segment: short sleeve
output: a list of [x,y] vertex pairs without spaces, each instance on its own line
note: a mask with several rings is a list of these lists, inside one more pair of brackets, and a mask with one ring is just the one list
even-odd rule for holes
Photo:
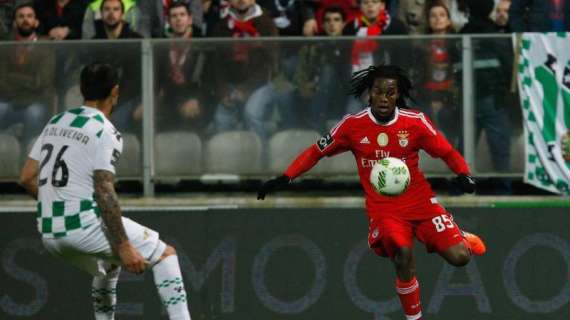
[[41,154],[42,136],[39,136],[35,141],[31,150],[29,153],[28,157],[37,161],[40,161]]
[[94,151],[95,155],[93,158],[93,170],[105,170],[110,172],[115,173],[115,167],[117,164],[121,155],[123,146],[121,137],[118,133],[116,134],[112,134],[107,131],[101,136],[99,143]]
[[324,156],[332,156],[349,150],[350,146],[350,141],[347,133],[350,132],[349,127],[348,119],[346,117],[337,124],[337,125],[330,130],[330,132],[323,136],[316,142],[316,146],[320,152]]

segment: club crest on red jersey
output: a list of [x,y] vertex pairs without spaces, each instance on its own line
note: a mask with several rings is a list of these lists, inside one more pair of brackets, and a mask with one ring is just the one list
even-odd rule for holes
[[387,134],[383,132],[378,135],[377,140],[379,146],[384,147],[387,145],[388,145],[389,139]]
[[405,130],[399,130],[397,134],[399,142],[399,144],[401,147],[405,147],[407,146],[409,142],[408,137],[409,139],[409,133]]

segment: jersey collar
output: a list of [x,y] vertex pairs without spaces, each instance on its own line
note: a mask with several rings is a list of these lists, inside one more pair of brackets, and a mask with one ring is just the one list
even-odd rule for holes
[[368,106],[367,111],[369,117],[375,124],[383,126],[389,126],[393,124],[398,120],[399,114],[399,109],[397,106],[395,109],[395,114],[393,119],[386,123],[382,123],[377,121],[377,120],[372,113],[370,106],[369,108]]

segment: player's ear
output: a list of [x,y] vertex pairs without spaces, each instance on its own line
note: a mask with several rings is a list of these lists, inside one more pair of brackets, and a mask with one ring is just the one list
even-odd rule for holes
[[113,105],[116,105],[118,101],[119,95],[119,86],[118,84],[114,86],[111,91],[110,96],[113,102]]

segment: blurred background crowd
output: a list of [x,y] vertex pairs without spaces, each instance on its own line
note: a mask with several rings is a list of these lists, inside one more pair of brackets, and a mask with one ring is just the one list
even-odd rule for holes
[[[77,83],[77,74],[81,65],[95,60],[112,62],[122,71],[121,98],[112,119],[120,131],[140,134],[143,113],[141,77],[141,41],[112,41],[126,39],[161,38],[170,40],[153,41],[154,88],[156,132],[187,130],[205,138],[222,132],[245,130],[255,133],[263,145],[277,131],[300,127],[323,133],[346,113],[359,111],[366,106],[366,96],[360,100],[346,95],[350,74],[374,64],[397,64],[407,69],[416,87],[414,106],[428,114],[455,146],[462,150],[461,113],[462,97],[462,34],[501,34],[515,32],[570,31],[570,1],[564,0],[170,0],[0,0],[0,38],[7,42],[0,42],[0,130],[16,135],[24,145],[29,145],[51,114],[81,104]],[[511,139],[514,135],[512,124],[520,120],[516,95],[513,89],[513,46],[509,36],[490,39],[482,38],[473,42],[476,107],[475,119],[478,138],[484,130],[495,172],[511,171]],[[506,181],[499,192],[509,194],[510,188]],[[217,38],[218,42],[183,40]],[[272,37],[270,41],[253,41],[258,37]],[[242,41],[235,41],[230,38],[248,38]]]

